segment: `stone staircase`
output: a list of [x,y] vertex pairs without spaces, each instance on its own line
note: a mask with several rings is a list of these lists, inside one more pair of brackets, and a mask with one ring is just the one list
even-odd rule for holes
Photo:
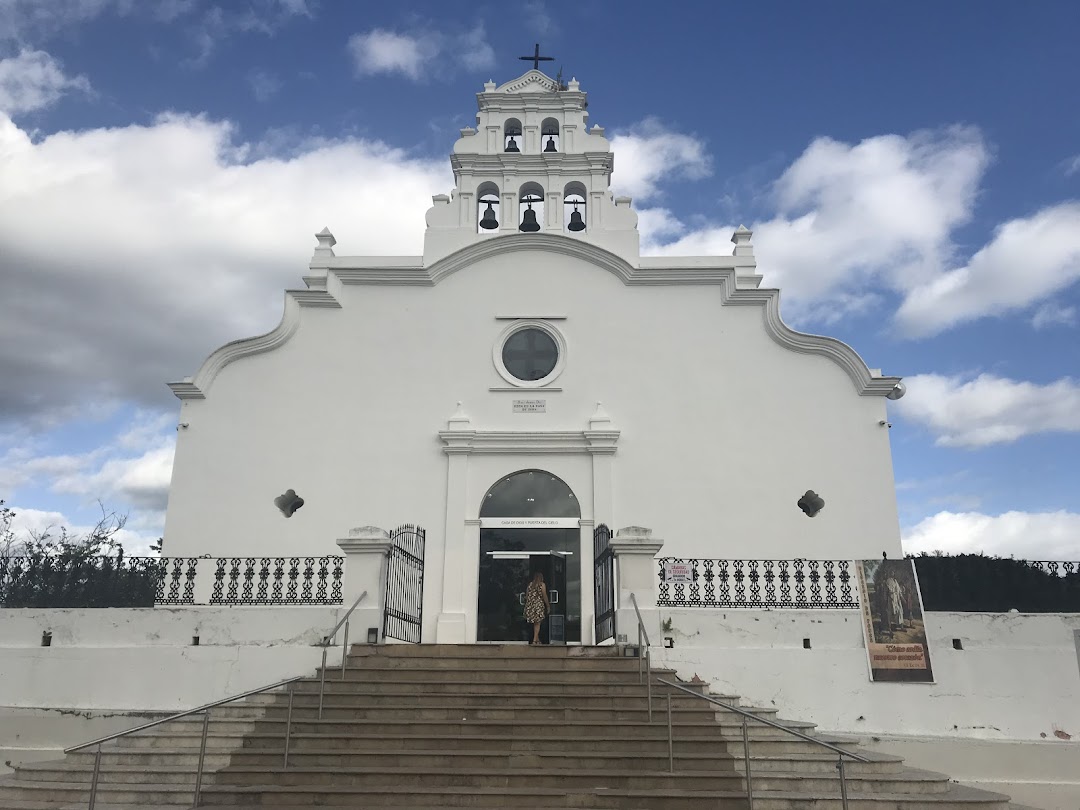
[[[654,716],[649,723],[645,686],[639,683],[638,659],[620,657],[615,647],[386,645],[353,647],[345,671],[328,669],[322,720],[318,719],[319,673],[295,684],[287,769],[284,765],[288,696],[284,689],[211,710],[200,806],[293,808],[319,806],[363,808],[622,808],[740,810],[747,809],[741,719],[702,700],[658,684],[653,688]],[[103,745],[96,810],[191,807],[203,720],[192,716]],[[849,739],[815,732],[810,724],[778,721],[870,759],[847,765],[849,810],[1007,810],[1009,798],[953,784],[943,775],[905,768],[899,758],[859,749]],[[842,806],[834,753],[762,724],[750,724],[750,742],[755,810],[840,810]],[[0,810],[55,810],[87,806],[95,753],[89,749],[57,761],[28,764],[0,781]],[[674,773],[669,772],[667,707],[671,692]],[[751,708],[752,713],[775,720],[775,710]],[[654,678],[676,679],[673,672],[654,669]],[[706,691],[705,684],[686,684],[696,691]],[[735,696],[713,696],[737,705]]]

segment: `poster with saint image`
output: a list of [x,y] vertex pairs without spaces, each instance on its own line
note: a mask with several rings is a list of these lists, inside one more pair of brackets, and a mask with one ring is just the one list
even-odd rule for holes
[[858,561],[857,566],[865,638],[872,681],[932,683],[933,679],[929,648],[925,630],[923,607],[913,560],[907,559]]

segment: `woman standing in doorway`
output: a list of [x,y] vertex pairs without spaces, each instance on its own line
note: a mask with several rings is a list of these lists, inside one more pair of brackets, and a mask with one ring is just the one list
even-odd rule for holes
[[527,621],[533,624],[533,637],[529,645],[540,644],[539,636],[541,623],[550,610],[550,603],[542,572],[536,571],[527,587],[524,608],[524,615]]

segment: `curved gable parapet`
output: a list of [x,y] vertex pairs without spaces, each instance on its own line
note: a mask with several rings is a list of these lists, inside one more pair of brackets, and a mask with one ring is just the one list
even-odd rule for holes
[[819,355],[829,358],[845,371],[855,386],[858,393],[863,396],[890,396],[901,384],[901,378],[893,376],[876,376],[853,348],[839,339],[796,331],[787,326],[780,314],[780,290],[773,288],[747,290],[735,288],[734,284],[725,284],[722,295],[723,304],[728,305],[762,306],[765,329],[776,343],[794,352]]
[[235,340],[215,350],[204,362],[194,377],[177,383],[170,383],[169,387],[179,399],[205,399],[206,391],[223,368],[238,359],[271,351],[287,342],[299,328],[302,308],[308,307],[325,308],[340,308],[340,303],[328,292],[321,290],[286,290],[283,316],[277,327],[271,331],[259,336]]

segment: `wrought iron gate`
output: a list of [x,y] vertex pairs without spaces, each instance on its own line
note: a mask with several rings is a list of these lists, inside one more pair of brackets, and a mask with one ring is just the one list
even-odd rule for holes
[[594,599],[595,621],[595,644],[614,637],[615,625],[615,596],[614,553],[610,546],[611,531],[605,524],[599,524],[594,531]]
[[425,530],[419,527],[406,524],[395,530],[391,535],[391,545],[388,555],[387,575],[384,608],[383,637],[418,643],[421,639],[422,619]]

